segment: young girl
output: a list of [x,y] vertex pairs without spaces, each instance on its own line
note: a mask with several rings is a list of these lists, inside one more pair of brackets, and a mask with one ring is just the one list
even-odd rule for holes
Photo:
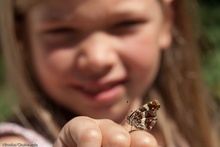
[[[56,147],[61,146],[96,146],[137,146],[198,147],[217,147],[217,143],[213,125],[208,115],[208,106],[211,102],[203,85],[200,70],[195,36],[189,17],[192,13],[189,8],[190,4],[185,0],[95,0],[13,0],[0,0],[1,12],[1,36],[5,59],[10,78],[14,85],[21,102],[19,109],[16,113],[18,118],[13,120],[25,128],[8,123],[2,123],[0,133],[2,142],[34,142],[46,147],[46,141],[41,138],[43,136]],[[150,131],[132,131],[119,124],[132,112],[151,99],[157,99],[161,105],[159,112],[157,125]],[[35,130],[40,136],[26,128]]]

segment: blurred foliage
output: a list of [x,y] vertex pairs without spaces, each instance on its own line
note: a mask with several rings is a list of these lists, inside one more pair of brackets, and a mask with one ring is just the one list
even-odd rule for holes
[[218,0],[199,0],[199,3],[204,6],[205,5],[208,7],[215,6],[219,5],[218,6],[220,5],[220,1]]
[[0,56],[0,84],[1,86],[4,82],[4,77],[3,64],[3,60]]
[[10,114],[11,110],[10,108],[9,110],[9,104],[6,99],[6,94],[9,93],[5,91],[8,91],[8,87],[7,89],[4,83],[4,79],[3,62],[2,58],[0,58],[0,121],[3,120]]
[[214,97],[216,101],[220,104],[220,1],[213,0],[209,1],[205,0],[202,0],[200,4],[200,13],[202,25],[202,31],[203,33],[201,42],[202,47],[206,50],[203,50],[202,59],[202,63],[204,72],[204,76],[207,83],[210,88],[211,93]]
[[14,101],[12,104],[12,100],[11,102],[13,95],[12,97],[13,91],[12,93],[11,89],[4,85],[5,86],[0,86],[0,121],[2,121],[6,119],[12,112],[13,106],[11,105],[14,105]]

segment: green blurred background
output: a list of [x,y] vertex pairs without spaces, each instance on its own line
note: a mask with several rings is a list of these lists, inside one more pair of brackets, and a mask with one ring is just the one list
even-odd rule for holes
[[[220,107],[220,1],[218,0],[199,0],[199,12],[202,26],[201,30],[202,30],[200,41],[202,52],[202,66],[205,80],[210,89],[210,91],[219,107]],[[3,120],[9,116],[11,112],[12,105],[11,103],[7,103],[7,98],[13,96],[12,90],[3,83],[5,83],[4,72],[3,61],[1,55],[1,48],[0,51],[0,121]]]
[[201,42],[202,54],[202,65],[204,73],[204,77],[208,86],[209,86],[211,93],[219,107],[220,105],[220,1],[218,0],[200,0],[199,3],[200,3],[199,8],[200,15],[202,27],[202,34],[200,42]]

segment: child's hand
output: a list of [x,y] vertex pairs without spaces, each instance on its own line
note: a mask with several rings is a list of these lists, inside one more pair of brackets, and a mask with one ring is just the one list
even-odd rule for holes
[[158,145],[156,139],[151,135],[145,131],[133,131],[129,133],[129,130],[127,130],[122,126],[113,122],[113,121],[106,119],[99,120],[90,118],[88,117],[76,117],[70,121],[64,126],[59,135],[59,136],[54,145],[54,147],[157,147]]

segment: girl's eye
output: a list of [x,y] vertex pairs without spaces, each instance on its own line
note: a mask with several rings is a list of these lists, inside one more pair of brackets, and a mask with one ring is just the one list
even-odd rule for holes
[[131,27],[142,24],[144,21],[140,20],[127,20],[122,22],[121,22],[115,25],[116,28]]
[[75,31],[69,28],[56,28],[58,29],[54,29],[46,31],[47,34],[51,34],[55,35],[56,34],[60,34],[71,33],[75,32]]
[[124,20],[126,21],[122,21],[117,23],[110,28],[110,32],[113,34],[119,35],[123,35],[135,32],[139,27],[140,26],[144,24],[145,24],[146,21],[144,20]]
[[65,47],[69,47],[75,44],[79,40],[80,36],[79,32],[71,28],[57,28],[49,30],[48,30],[43,33],[42,38],[42,39],[46,46],[50,48]]

